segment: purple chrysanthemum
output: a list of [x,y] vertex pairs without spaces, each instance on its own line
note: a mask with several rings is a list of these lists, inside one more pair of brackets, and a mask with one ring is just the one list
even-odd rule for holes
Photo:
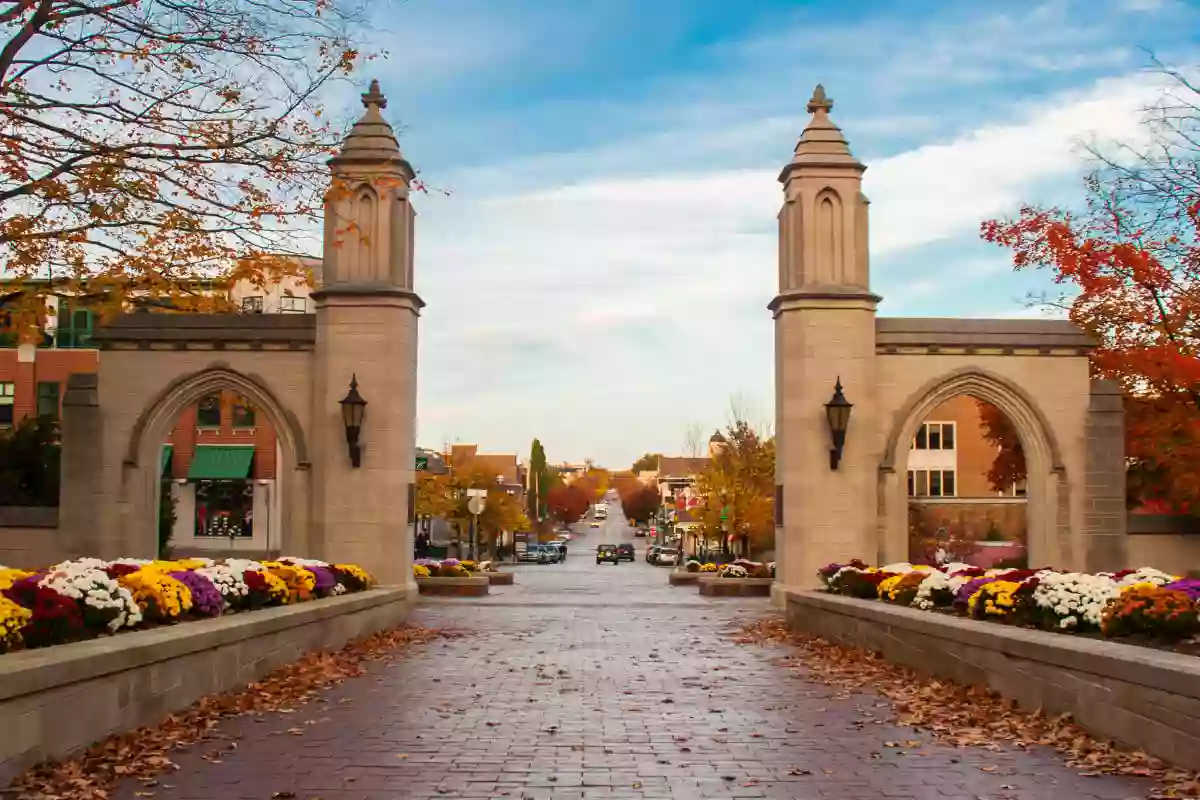
[[1200,602],[1200,579],[1192,578],[1185,578],[1166,585],[1162,588],[1170,590],[1183,591],[1193,602]]
[[999,579],[999,576],[987,576],[973,579],[962,585],[955,596],[954,604],[959,605],[966,605],[973,594],[983,586]]
[[193,602],[192,611],[197,614],[205,616],[218,616],[224,611],[224,599],[220,592],[208,577],[192,571],[178,571],[169,573],[171,577],[178,580],[189,588]]
[[323,595],[332,591],[337,584],[337,580],[332,571],[325,567],[317,566],[306,566],[305,569],[312,573],[315,579],[315,590],[319,593]]

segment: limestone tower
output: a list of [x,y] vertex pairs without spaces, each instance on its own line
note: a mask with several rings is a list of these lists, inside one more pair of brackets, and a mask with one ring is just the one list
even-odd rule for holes
[[709,440],[708,446],[709,458],[716,458],[728,443],[719,430],[716,430]]
[[[381,115],[387,104],[376,80],[361,98],[366,111],[349,133],[339,153],[329,161],[332,181],[326,197],[323,284],[313,295],[316,305],[313,471],[318,494],[313,499],[313,527],[316,549],[324,558],[361,563],[383,584],[411,583],[412,532],[408,524],[410,487],[414,482],[417,333],[418,314],[424,304],[413,290],[414,211],[409,197],[414,171],[400,150],[392,128]],[[361,465],[352,465],[340,403],[356,378],[358,391],[367,403],[360,433]]]
[[[865,166],[853,156],[841,131],[829,117],[834,102],[818,84],[806,109],[812,116],[797,145],[792,159],[779,174],[785,198],[779,214],[779,293],[769,306],[774,316],[776,340],[777,521],[776,540],[779,583],[796,589],[815,584],[815,570],[832,560],[873,559],[876,554],[877,495],[873,424],[868,421],[875,391],[875,311],[880,298],[869,291],[868,202],[860,189]],[[855,404],[838,468],[830,467],[831,433],[825,410],[839,378],[848,401]]]

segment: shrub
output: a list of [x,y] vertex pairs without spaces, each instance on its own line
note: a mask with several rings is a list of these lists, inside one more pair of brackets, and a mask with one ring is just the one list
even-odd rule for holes
[[1102,631],[1107,636],[1143,635],[1162,639],[1180,639],[1200,632],[1200,618],[1195,603],[1186,592],[1154,586],[1138,586],[1110,600],[1104,610],[1101,622]]
[[689,560],[685,565],[685,570],[690,573],[697,573],[701,571],[701,565],[698,561],[694,560]]

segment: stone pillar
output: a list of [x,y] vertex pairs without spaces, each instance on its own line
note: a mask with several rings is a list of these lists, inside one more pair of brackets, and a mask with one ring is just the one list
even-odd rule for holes
[[[860,190],[864,166],[852,155],[839,128],[828,117],[833,104],[819,85],[807,107],[812,118],[779,178],[784,188],[784,204],[779,215],[779,293],[769,306],[775,318],[776,360],[777,503],[777,603],[783,590],[811,587],[818,582],[814,572],[825,563],[860,558],[872,561],[877,555],[877,492],[875,332],[875,309],[879,298],[869,291],[869,258],[867,246],[868,202]],[[853,407],[841,460],[836,470],[830,468],[831,437],[824,410],[839,379]]]
[[1084,569],[1090,572],[1119,570],[1127,567],[1127,528],[1125,436],[1123,397],[1119,386],[1114,381],[1093,379],[1091,383],[1089,405],[1086,423],[1086,463],[1084,481],[1084,526],[1083,537]]
[[106,516],[104,489],[104,425],[99,402],[98,373],[77,373],[69,375],[62,405],[60,467],[59,535],[67,557],[91,556],[108,560],[131,555],[121,551],[121,541],[108,541],[103,534],[107,527],[100,523]]
[[[352,129],[339,154],[330,160],[332,183],[325,200],[325,235],[322,286],[313,294],[316,304],[313,459],[313,548],[327,561],[359,563],[385,585],[411,584],[412,535],[408,523],[409,486],[414,480],[416,388],[417,322],[422,302],[413,290],[413,212],[408,192],[414,172],[402,155],[393,132],[380,113],[387,103],[375,80],[362,100],[367,111]],[[340,404],[354,378],[367,405],[360,440],[362,446],[361,467],[351,466]]]

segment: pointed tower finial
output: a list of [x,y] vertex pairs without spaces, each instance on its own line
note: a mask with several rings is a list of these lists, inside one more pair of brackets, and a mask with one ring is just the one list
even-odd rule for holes
[[385,109],[387,106],[387,100],[381,91],[379,82],[376,78],[371,80],[368,92],[361,95],[362,103],[365,108],[369,109],[373,106],[379,109]]
[[834,103],[833,99],[827,97],[826,92],[822,84],[817,84],[813,92],[812,97],[807,105],[807,110],[811,115],[821,111],[828,113],[832,110]]

